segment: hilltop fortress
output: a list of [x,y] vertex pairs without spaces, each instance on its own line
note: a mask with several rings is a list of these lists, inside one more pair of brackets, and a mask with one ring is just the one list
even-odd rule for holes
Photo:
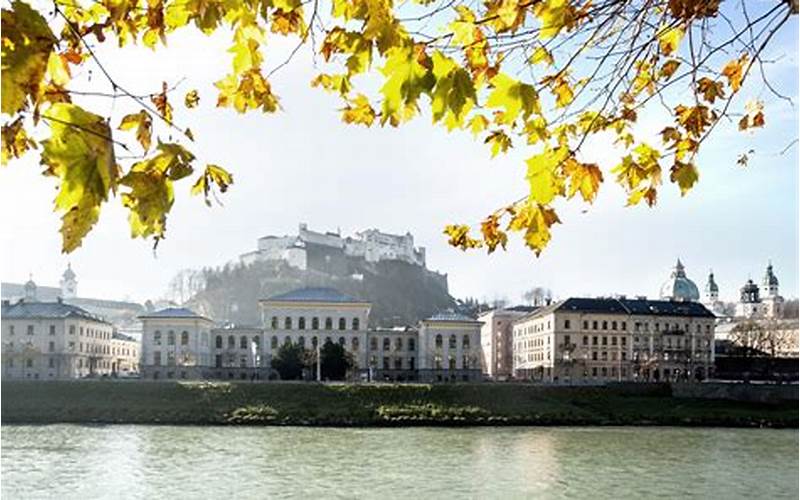
[[[348,265],[348,259],[362,260],[373,265],[385,261],[400,261],[426,269],[425,247],[415,247],[413,234],[397,235],[384,233],[377,229],[369,229],[358,232],[352,237],[342,237],[339,231],[322,233],[308,229],[307,224],[300,222],[297,235],[273,236],[265,236],[257,240],[257,250],[240,255],[241,263],[247,265],[262,261],[282,261],[297,269],[321,272],[326,274],[344,276],[352,274],[352,266]],[[447,275],[431,272],[431,276],[438,278],[439,284],[447,290]]]

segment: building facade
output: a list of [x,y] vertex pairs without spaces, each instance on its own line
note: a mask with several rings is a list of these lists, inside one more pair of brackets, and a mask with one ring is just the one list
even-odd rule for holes
[[2,377],[8,379],[35,379],[46,380],[109,376],[115,376],[120,372],[114,352],[113,328],[110,323],[78,307],[61,301],[43,302],[21,299],[13,304],[4,300],[2,306]]
[[188,379],[211,378],[212,356],[210,331],[214,324],[211,320],[184,308],[168,308],[139,316],[142,323],[142,336],[140,366],[142,378],[149,379]]
[[760,287],[750,278],[740,290],[740,299],[736,306],[736,317],[741,318],[755,319],[762,318],[781,318],[783,314],[784,299],[779,293],[779,281],[773,271],[773,265],[769,263],[766,270]]
[[709,377],[713,369],[715,316],[702,305],[695,302],[656,301],[643,299],[585,298],[570,298],[516,320],[513,327],[514,353],[514,374],[516,378],[561,383],[603,383],[613,381],[647,381],[702,380]]
[[481,322],[458,313],[441,313],[422,321],[419,330],[419,362],[418,379],[424,382],[465,381],[477,381],[482,379],[481,360]]
[[519,306],[510,308],[496,309],[480,314],[477,320],[481,322],[481,364],[483,373],[490,378],[496,380],[503,380],[513,377],[513,324],[516,319],[531,313],[537,309],[536,307]]

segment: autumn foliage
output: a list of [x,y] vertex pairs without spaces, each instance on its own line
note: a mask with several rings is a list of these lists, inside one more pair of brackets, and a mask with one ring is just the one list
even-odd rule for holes
[[[383,0],[55,0],[48,18],[23,0],[15,0],[2,10],[2,163],[38,148],[45,174],[59,180],[55,209],[62,214],[63,251],[72,252],[97,222],[102,205],[117,194],[128,211],[132,236],[163,239],[177,181],[194,176],[191,192],[209,200],[216,188],[223,192],[234,182],[230,173],[218,164],[201,165],[189,149],[194,137],[190,129],[175,122],[174,105],[190,110],[207,101],[192,89],[178,100],[168,82],[154,82],[151,95],[135,96],[106,71],[91,49],[98,44],[143,44],[157,52],[177,30],[195,29],[209,35],[221,30],[231,34],[231,64],[216,83],[215,105],[245,112],[275,113],[281,107],[269,76],[292,60],[270,62],[267,38],[287,35],[322,57],[326,64],[310,84],[339,96],[342,122],[356,126],[399,126],[423,114],[450,131],[468,132],[486,145],[492,158],[517,147],[531,151],[524,165],[527,194],[500,207],[475,226],[457,223],[444,228],[451,245],[464,249],[483,247],[490,252],[507,246],[509,233],[518,233],[537,256],[550,241],[558,201],[576,198],[590,204],[609,177],[626,189],[628,205],[654,204],[665,178],[686,194],[700,178],[696,158],[701,145],[721,121],[735,115],[739,130],[765,126],[762,102],[733,100],[773,36],[794,12],[791,1],[761,2],[748,8],[745,3],[695,0],[485,0],[481,3],[421,0],[399,3]],[[72,103],[71,75],[81,66],[98,67],[115,94],[135,101],[140,111],[123,116],[103,116]],[[591,136],[606,137],[620,149],[618,165],[606,173],[582,149]],[[638,130],[637,117],[652,105],[667,109],[672,120],[658,130]],[[382,81],[378,93],[368,92],[361,75]],[[138,150],[137,159],[120,161],[120,151]],[[45,129],[50,136],[40,142],[32,139],[34,129]],[[159,140],[168,133],[178,140]]]

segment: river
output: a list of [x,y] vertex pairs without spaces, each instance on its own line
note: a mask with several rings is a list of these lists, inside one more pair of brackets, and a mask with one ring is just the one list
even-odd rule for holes
[[49,425],[45,426],[3,425],[1,432],[3,500],[46,498],[70,499],[117,498],[274,498],[279,497],[334,498],[648,498],[658,497],[798,499],[798,430],[691,428],[418,428],[379,429]]

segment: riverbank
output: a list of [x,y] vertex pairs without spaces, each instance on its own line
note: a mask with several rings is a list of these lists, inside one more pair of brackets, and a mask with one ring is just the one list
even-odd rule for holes
[[797,399],[761,402],[675,397],[669,384],[626,384],[603,387],[552,387],[521,384],[459,384],[429,385],[273,383],[100,381],[2,381],[2,411],[0,415],[3,424],[19,423],[34,424],[69,423],[215,425],[403,426],[434,425],[460,426],[481,425],[647,425],[798,428]]

